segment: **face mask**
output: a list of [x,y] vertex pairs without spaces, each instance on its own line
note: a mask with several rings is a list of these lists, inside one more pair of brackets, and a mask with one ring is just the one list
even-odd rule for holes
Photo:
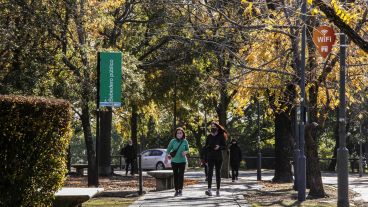
[[237,143],[235,142],[231,143],[234,145]]
[[214,134],[219,130],[216,128],[211,128],[211,133]]

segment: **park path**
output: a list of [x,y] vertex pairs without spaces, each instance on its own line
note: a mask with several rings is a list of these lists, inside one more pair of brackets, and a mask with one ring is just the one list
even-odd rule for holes
[[[165,206],[169,207],[174,206],[187,207],[191,206],[208,207],[212,206],[217,207],[225,206],[230,207],[248,206],[245,199],[243,197],[244,192],[248,189],[260,189],[261,187],[256,180],[257,176],[255,171],[249,170],[251,171],[243,171],[239,172],[239,179],[236,183],[232,183],[230,179],[223,179],[221,186],[221,196],[219,197],[214,196],[210,197],[206,196],[204,192],[207,188],[207,184],[203,181],[204,176],[204,172],[185,172],[185,178],[196,179],[200,180],[198,184],[185,187],[182,197],[174,197],[174,190],[170,190],[153,192],[149,192],[131,205],[131,207],[160,207]],[[368,176],[366,175],[360,178],[357,174],[349,174],[349,188],[354,191],[361,194],[353,199],[355,200],[359,200],[368,205]],[[332,185],[337,186],[337,177],[336,173],[322,173],[323,179],[323,183],[326,185]],[[262,174],[262,180],[271,180],[273,176],[273,170],[264,170]],[[213,194],[215,194],[214,188],[215,184],[215,180],[213,180]]]

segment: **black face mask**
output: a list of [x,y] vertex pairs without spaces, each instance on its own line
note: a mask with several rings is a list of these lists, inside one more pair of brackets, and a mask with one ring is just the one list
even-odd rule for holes
[[219,130],[217,128],[211,128],[211,133],[215,133]]

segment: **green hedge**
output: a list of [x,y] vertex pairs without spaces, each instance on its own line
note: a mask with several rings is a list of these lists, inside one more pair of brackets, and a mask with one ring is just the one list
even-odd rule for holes
[[52,200],[55,192],[62,187],[67,169],[66,168],[66,152],[71,136],[71,107],[69,103],[63,100],[34,97],[14,96],[0,95],[0,185],[0,206],[51,206]]

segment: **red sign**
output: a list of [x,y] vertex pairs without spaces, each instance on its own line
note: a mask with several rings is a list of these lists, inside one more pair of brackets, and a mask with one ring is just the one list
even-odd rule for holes
[[332,27],[326,26],[318,26],[320,27],[314,29],[313,34],[313,41],[318,51],[324,59],[325,58],[329,55],[329,54],[331,51],[336,39],[335,33]]

